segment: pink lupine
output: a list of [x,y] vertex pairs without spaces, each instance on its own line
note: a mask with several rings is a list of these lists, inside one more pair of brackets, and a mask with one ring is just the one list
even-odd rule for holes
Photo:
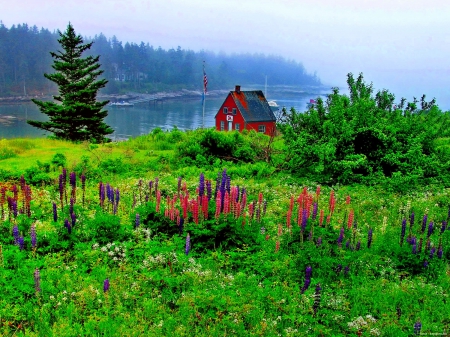
[[218,218],[220,216],[221,210],[221,202],[220,193],[218,193],[217,196],[216,201],[216,205],[215,218]]
[[[161,193],[160,190],[157,190],[156,193],[156,212],[159,212],[160,210],[161,197]],[[156,186],[155,187],[156,189]]]
[[351,228],[353,223],[354,217],[354,210],[352,209],[351,208],[348,219],[348,223],[347,225],[349,229]]
[[321,210],[320,210],[319,225],[322,226],[323,224],[324,217],[324,213],[323,209]]

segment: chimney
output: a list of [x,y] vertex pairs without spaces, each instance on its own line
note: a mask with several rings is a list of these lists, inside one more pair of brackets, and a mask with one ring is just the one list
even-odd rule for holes
[[235,91],[238,93],[240,93],[240,85],[236,85],[235,87]]

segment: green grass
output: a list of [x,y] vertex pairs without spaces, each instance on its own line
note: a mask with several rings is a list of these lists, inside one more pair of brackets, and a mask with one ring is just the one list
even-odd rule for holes
[[[77,222],[70,235],[64,225],[64,219],[70,219],[68,204],[61,211],[58,178],[62,168],[50,167],[51,181],[31,186],[30,217],[19,213],[16,218],[8,209],[6,199],[0,201],[4,216],[0,221],[0,335],[24,336],[358,336],[411,336],[415,322],[421,321],[423,333],[448,333],[450,324],[448,293],[450,288],[450,230],[441,233],[441,222],[448,219],[449,189],[431,185],[405,194],[393,194],[378,186],[322,186],[319,199],[315,194],[316,183],[294,178],[284,172],[258,173],[272,168],[265,163],[248,164],[223,162],[203,167],[180,165],[173,144],[171,149],[158,150],[169,146],[168,133],[140,137],[123,143],[94,146],[46,140],[15,141],[22,150],[14,157],[1,160],[1,164],[16,175],[36,166],[36,161],[49,164],[56,153],[66,155],[68,172],[77,171],[76,202],[74,206]],[[267,203],[267,211],[260,221],[249,216],[236,218],[223,215],[215,219],[216,200],[209,201],[209,219],[200,218],[198,225],[193,222],[192,205],[181,235],[176,224],[164,215],[168,198],[178,195],[178,177],[182,177],[181,193],[189,192],[189,200],[196,200],[200,172],[212,182],[213,194],[218,174],[225,168],[231,177],[231,186],[246,187],[248,203],[255,201],[257,210],[259,193]],[[288,229],[286,217],[292,196],[296,200],[305,188],[325,216],[323,226],[310,218],[302,235],[296,221],[298,206],[295,201],[292,211],[292,227]],[[103,208],[99,206],[99,181],[121,191],[116,215],[108,200]],[[415,213],[415,222],[410,233],[408,222],[404,243],[400,245],[401,220],[409,215]],[[409,235],[424,239],[421,251],[413,255],[412,244],[405,242]],[[15,244],[11,233],[15,224],[26,242],[23,251]],[[426,246],[429,221],[434,221],[435,229],[428,239],[436,251],[432,258]],[[330,190],[336,194],[336,207],[328,225]],[[307,265],[313,267],[309,289],[302,293]],[[0,181],[0,191],[7,186],[6,197],[13,197],[11,181]],[[30,228],[34,223],[37,234],[37,249],[31,247]],[[161,194],[161,210],[156,212],[155,177]],[[35,292],[33,274],[37,267],[40,272],[40,292]],[[84,206],[82,202],[81,172],[87,175]],[[346,235],[340,248],[336,243],[342,226]],[[190,232],[191,251],[185,255],[186,234]],[[354,211],[356,223],[347,229],[350,210]],[[53,221],[52,202],[58,205],[58,222]],[[22,208],[23,191],[18,187],[18,209]],[[369,227],[373,230],[372,245],[367,247]],[[421,229],[424,214],[429,215],[423,235]],[[105,278],[110,280],[110,290],[103,292]],[[135,229],[136,213],[140,214],[140,227]],[[443,247],[442,259],[437,257],[437,247]],[[178,196],[174,208],[182,212]],[[321,287],[320,296],[315,294],[318,283]],[[67,182],[68,200],[72,189]],[[354,249],[360,240],[361,250]]]

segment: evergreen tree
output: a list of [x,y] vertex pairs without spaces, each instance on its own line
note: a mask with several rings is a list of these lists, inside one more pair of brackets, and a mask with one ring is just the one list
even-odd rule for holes
[[93,42],[84,45],[81,36],[75,33],[73,26],[69,23],[65,33],[58,32],[60,36],[59,42],[64,51],[49,52],[54,59],[52,67],[57,71],[52,74],[43,74],[46,78],[56,83],[59,89],[59,94],[53,97],[56,102],[47,102],[31,99],[38,106],[41,112],[49,116],[49,121],[43,122],[31,120],[26,121],[31,125],[53,133],[57,138],[74,141],[91,140],[98,142],[106,141],[105,135],[112,134],[113,130],[102,121],[107,115],[107,111],[102,109],[109,101],[96,102],[97,91],[104,87],[108,81],[104,79],[98,80],[95,79],[104,72],[100,69],[99,56],[90,56],[82,58],[82,53],[91,47]]

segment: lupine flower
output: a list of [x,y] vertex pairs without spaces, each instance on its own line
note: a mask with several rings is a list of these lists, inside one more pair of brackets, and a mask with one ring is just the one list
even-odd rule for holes
[[35,224],[32,224],[30,230],[31,244],[33,249],[36,248],[37,240],[36,233],[36,229]]
[[401,239],[400,244],[402,245],[403,243],[406,231],[406,218],[404,218],[402,222],[401,235]]
[[183,233],[184,225],[184,218],[182,217],[180,217],[179,228],[179,234],[181,235]]
[[188,232],[186,239],[185,252],[186,256],[187,255],[189,254],[190,248],[190,236]]
[[320,305],[321,293],[322,288],[321,288],[319,283],[317,283],[315,290],[315,296],[314,294],[315,300],[314,299],[313,310],[315,316],[317,312]]
[[356,250],[359,251],[360,250],[361,242],[362,241],[358,241],[356,245]]
[[18,214],[17,202],[16,200],[12,200],[12,209],[14,218],[16,218]]
[[421,233],[424,233],[426,227],[427,221],[427,214],[425,214],[422,220],[422,224]]
[[200,174],[199,183],[199,190],[198,194],[201,198],[204,194],[205,186],[205,181],[204,174],[202,173]]
[[414,334],[416,335],[420,335],[420,330],[421,332],[422,325],[420,321],[421,320],[417,321],[414,325]]
[[75,172],[71,172],[69,178],[70,184],[72,188],[76,188],[76,174]]
[[65,227],[67,228],[69,234],[71,234],[72,229],[68,219],[65,219],[64,226]]
[[303,209],[302,212],[302,220],[301,225],[303,232],[306,229],[307,221],[308,220],[307,209]]
[[210,180],[206,180],[206,189],[207,193],[208,201],[211,200],[212,196],[212,191],[211,182]]
[[344,275],[347,276],[348,276],[349,270],[350,270],[350,266],[348,264],[344,269]]
[[37,293],[41,292],[40,283],[40,272],[38,268],[36,268],[34,272],[34,276],[35,292]]
[[343,226],[340,230],[340,233],[338,238],[337,241],[338,246],[341,247],[344,237],[344,229]]
[[308,289],[311,282],[312,270],[313,269],[309,266],[308,266],[305,271],[305,281],[303,286],[301,290],[301,294],[302,294]]
[[431,220],[428,227],[428,230],[427,237],[430,237],[433,232],[433,223]]
[[140,225],[140,216],[137,212],[135,218],[135,228],[138,228]]
[[368,236],[367,247],[370,248],[372,241],[372,237],[373,231],[370,227],[368,234]]
[[446,229],[447,223],[448,222],[444,220],[443,222],[442,220],[441,233],[442,234]]
[[429,264],[429,263],[426,259],[423,264],[424,268],[428,268]]
[[76,221],[76,217],[75,213],[71,213],[71,222],[72,222],[71,226],[74,227],[75,227]]
[[434,247],[433,246],[430,250],[430,254],[429,255],[431,260],[434,256],[435,251],[436,253],[436,248]]
[[349,205],[351,200],[351,197],[348,195],[347,194],[346,200],[346,204]]
[[57,211],[57,206],[55,202],[53,204],[53,218],[54,222],[57,222],[58,218]]
[[315,220],[317,216],[318,209],[318,205],[316,201],[313,205],[312,221],[313,220]]
[[14,225],[12,232],[12,234],[14,238],[15,243],[16,245],[18,244],[19,236],[19,230],[17,225]]
[[103,288],[104,293],[108,292],[110,288],[110,283],[108,278],[107,277],[104,281]]
[[317,240],[317,244],[316,242],[317,247],[321,246],[322,244],[322,239],[320,236]]
[[413,211],[410,216],[410,229],[413,227],[415,219],[415,215]]
[[345,245],[347,250],[348,249],[350,248],[350,240],[347,240]]
[[280,241],[277,241],[276,244],[275,252],[277,253],[279,251],[280,245]]
[[416,254],[417,252],[417,247],[415,239],[412,245],[412,254]]
[[23,250],[24,248],[24,237],[20,236],[18,239],[18,245],[20,250]]
[[349,229],[351,228],[353,223],[354,217],[354,211],[352,208],[349,213],[348,221],[347,225]]
[[440,247],[442,246],[438,247],[437,257],[440,259],[442,259],[443,253],[442,247]]

